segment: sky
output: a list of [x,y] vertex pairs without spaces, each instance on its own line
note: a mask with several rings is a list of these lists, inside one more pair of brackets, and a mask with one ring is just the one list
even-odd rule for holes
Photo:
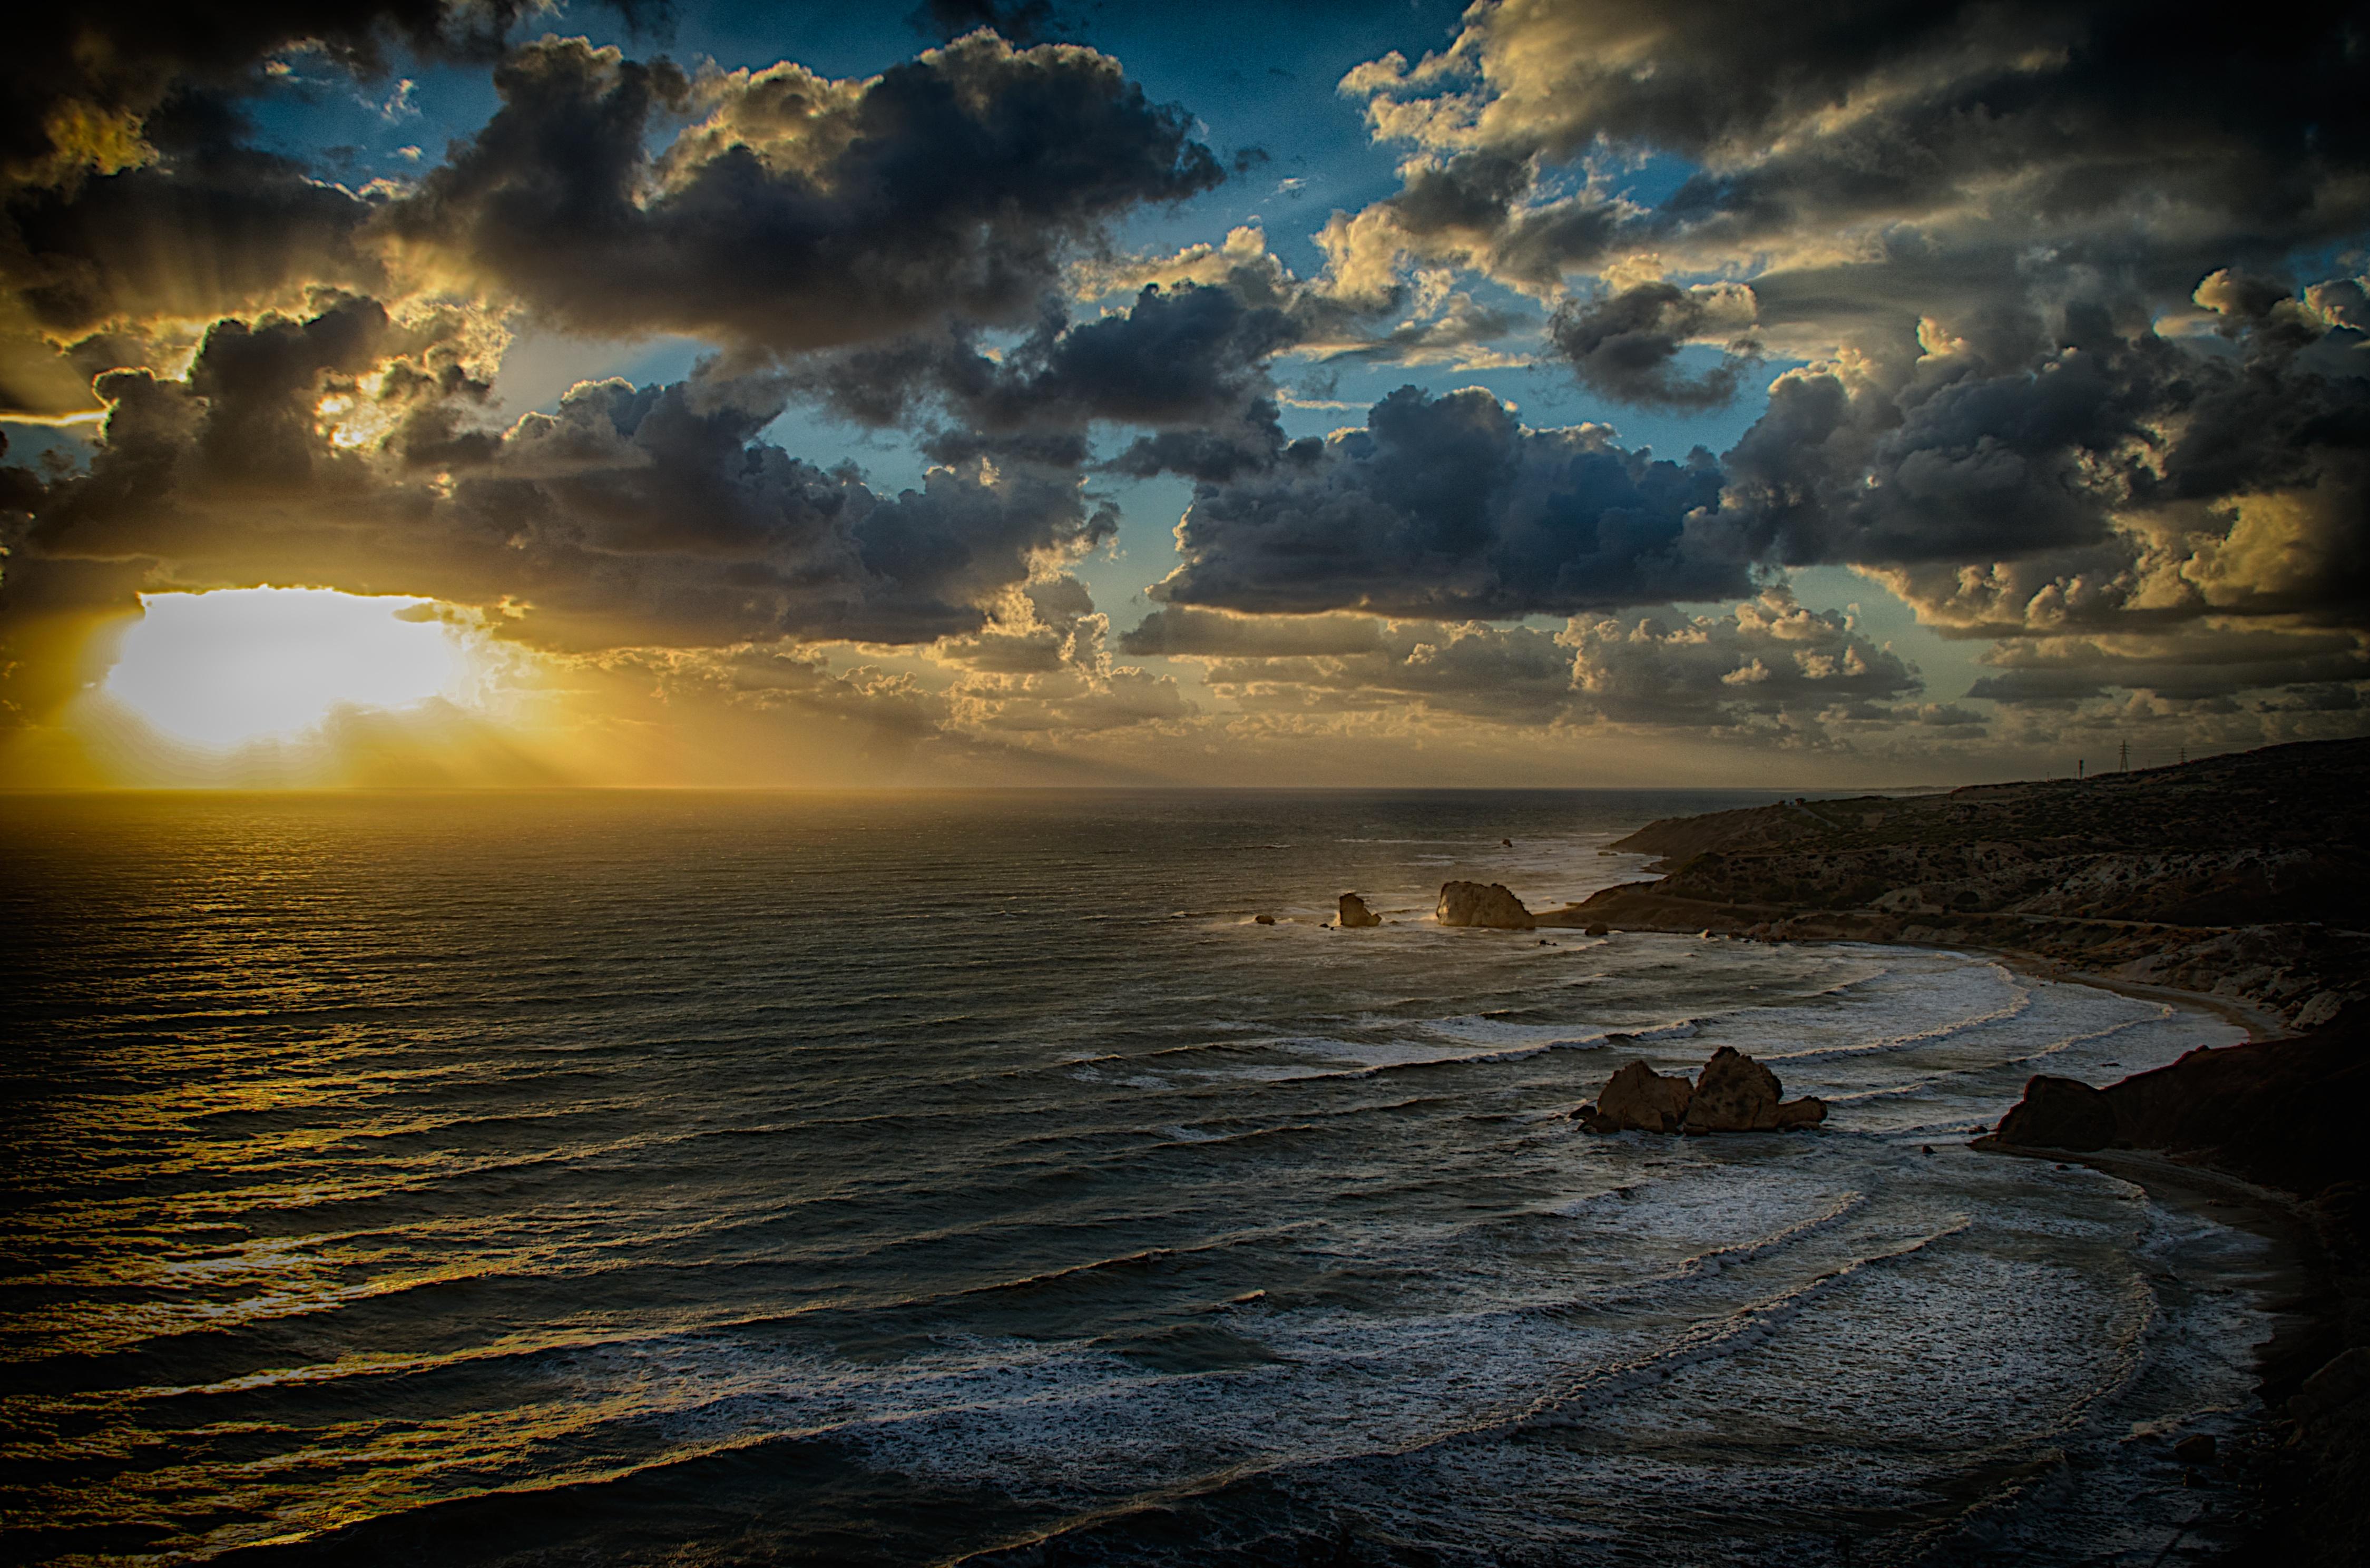
[[2370,730],[2370,11],[2338,4],[2195,28],[2138,4],[1506,0],[1472,5],[662,4],[137,1],[50,8],[10,23],[0,134],[0,785],[1910,785],[2030,778]]

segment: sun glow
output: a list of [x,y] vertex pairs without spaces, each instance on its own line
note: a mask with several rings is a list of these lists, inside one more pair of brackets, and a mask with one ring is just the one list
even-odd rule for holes
[[157,730],[182,740],[216,747],[305,732],[341,707],[396,709],[464,694],[472,673],[467,651],[455,629],[433,617],[431,600],[356,596],[329,590],[257,588],[141,595],[145,616],[127,632],[104,689]]

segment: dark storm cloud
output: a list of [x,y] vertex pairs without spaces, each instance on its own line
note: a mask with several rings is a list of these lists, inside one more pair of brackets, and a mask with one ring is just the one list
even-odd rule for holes
[[762,438],[785,399],[773,383],[699,380],[642,388],[614,381],[580,385],[551,415],[531,414],[504,431],[484,425],[485,386],[469,368],[466,317],[402,323],[374,301],[349,298],[311,319],[216,323],[184,380],[132,371],[101,378],[111,409],[87,472],[45,480],[22,469],[3,470],[28,514],[8,581],[71,560],[154,561],[153,586],[293,581],[512,608],[501,629],[543,646],[711,645],[791,636],[918,643],[982,628],[990,604],[1041,568],[1110,536],[1116,519],[1089,506],[1071,473],[1015,464],[995,472],[933,470],[919,490],[879,493],[849,468],[822,469]]
[[[1582,385],[1625,403],[1682,410],[1714,409],[1733,399],[1755,346],[1741,333],[1752,323],[1752,293],[1740,287],[1687,289],[1663,281],[1639,285],[1591,303],[1568,302],[1556,312],[1548,334]],[[1690,374],[1675,361],[1684,344],[1714,334],[1728,345],[1720,364]]]
[[1409,170],[1401,191],[1383,203],[1401,231],[1421,240],[1453,239],[1470,245],[1483,242],[1504,223],[1511,208],[1527,193],[1533,182],[1533,170],[1526,156],[1491,152],[1459,156],[1441,164]]
[[2268,254],[2315,235],[2330,238],[2360,224],[2364,198],[2353,182],[2370,151],[2360,6],[2329,0],[2284,13],[2279,27],[2169,26],[2160,8],[2138,4],[1915,4],[1864,0],[1775,8],[1727,0],[1519,0],[1472,11],[1445,70],[1410,70],[1397,57],[1352,73],[1344,88],[1367,95],[1376,129],[1444,150],[1412,171],[1403,192],[1387,202],[1398,228],[1419,239],[1454,230],[1485,254],[1525,226],[1559,214],[1568,237],[1559,248],[1527,236],[1528,262],[1513,272],[1537,279],[1546,248],[1563,265],[1593,266],[1608,249],[1605,204],[1588,197],[1542,202],[1526,173],[1601,147],[1657,150],[1700,167],[1653,211],[1628,213],[1618,243],[1636,249],[1717,244],[1740,252],[1832,236],[1838,225],[1909,222],[1948,227],[1955,215],[2028,231],[2084,232],[2108,214],[2185,213],[2156,239],[2186,252],[2192,275],[2245,258],[2220,252],[2235,242]]
[[[983,33],[859,83],[830,82],[791,64],[692,82],[663,62],[645,65],[577,40],[548,40],[512,53],[495,73],[503,106],[478,135],[387,213],[388,232],[458,282],[500,289],[568,329],[600,334],[678,331],[776,352],[832,347],[926,328],[950,316],[994,323],[1025,319],[1057,278],[1066,249],[1137,206],[1188,198],[1224,179],[1215,156],[1191,138],[1185,110],[1152,103],[1110,59],[1080,48],[1049,46],[1020,52]],[[659,158],[647,149],[662,116],[704,112]]]
[[[0,53],[0,184],[42,184],[69,179],[85,169],[111,170],[140,161],[150,117],[180,91],[236,90],[252,85],[252,71],[267,56],[304,44],[355,75],[377,75],[397,48],[422,58],[491,58],[513,24],[537,7],[521,0],[94,0],[86,4],[33,6],[11,15],[7,49]],[[657,22],[665,6],[611,0],[631,23]]]
[[[145,323],[198,320],[299,302],[309,287],[385,292],[385,268],[361,231],[376,203],[314,179],[294,160],[254,149],[241,103],[272,80],[260,67],[268,56],[296,49],[359,76],[379,74],[399,50],[422,59],[493,59],[512,26],[533,7],[505,0],[394,0],[160,6],[133,2],[38,8],[11,22],[9,49],[0,55],[0,413],[46,419],[96,411],[92,375],[154,356],[138,340]],[[665,7],[620,2],[629,26],[660,19]]]
[[[2289,279],[2293,256],[2359,245],[2370,222],[2370,53],[2359,5],[2311,4],[2266,26],[2187,26],[2141,4],[1897,4],[1883,0],[1773,7],[1715,0],[1509,0],[1467,11],[1455,47],[1415,67],[1392,57],[1348,75],[1381,137],[1413,144],[1401,191],[1327,230],[1337,287],[1365,297],[1405,265],[1467,264],[1539,295],[1595,271],[1609,293],[1562,304],[1551,337],[1585,386],[1621,402],[1681,409],[1721,403],[1743,368],[1732,357],[1690,374],[1683,343],[1741,344],[1743,328],[1708,331],[1691,308],[1706,276],[1750,282],[1756,337],[1775,354],[1814,362],[1777,383],[1767,414],[1725,459],[1720,522],[1757,559],[1878,566],[1945,627],[2030,635],[2068,616],[2135,625],[2214,615],[2364,618],[2360,281]],[[1650,153],[1694,166],[1667,196],[1641,204],[1617,195],[1623,163]],[[2158,332],[2196,291],[2238,353]],[[2083,569],[2059,582],[2026,567],[2080,556]],[[1571,165],[1585,157],[1588,186],[1570,190]]]
[[[2035,343],[2008,339],[2004,363],[1970,343],[1937,344],[1897,385],[1851,384],[1836,371],[1792,372],[1774,384],[1768,412],[1728,455],[1727,506],[1783,560],[1903,564],[2005,560],[2102,547],[2144,552],[2148,516],[2176,522],[2194,551],[2221,541],[2218,586],[2192,571],[2192,610],[2359,613],[2370,546],[2357,520],[2370,513],[2370,363],[2362,363],[2361,333],[2307,317],[2284,293],[2229,326],[2238,352],[2212,354],[2160,337],[2145,323],[2124,329],[2100,307],[2073,306]],[[2284,494],[2291,520],[2327,519],[2314,546],[2325,566],[2310,582],[2286,581],[2238,559],[2248,508],[2267,513]]]
[[243,304],[311,284],[367,289],[384,280],[384,267],[356,237],[374,203],[338,188],[308,180],[300,166],[273,155],[230,147],[204,149],[167,167],[142,167],[85,181],[76,190],[31,192],[8,204],[6,273],[37,328],[61,340],[86,334],[116,319],[165,317],[211,319]]
[[958,329],[809,359],[790,375],[796,391],[842,418],[872,426],[914,425],[926,432],[926,449],[942,460],[1004,454],[1078,464],[1087,460],[1087,427],[1098,421],[1155,428],[1113,460],[1117,470],[1144,477],[1168,468],[1201,478],[1222,478],[1271,462],[1284,444],[1266,363],[1298,337],[1299,326],[1276,306],[1250,306],[1230,288],[1186,283],[1170,290],[1146,286],[1126,310],[1075,323],[1060,300],[1047,300],[1034,330],[1008,348],[992,354],[971,330]]
[[2370,681],[2370,640],[2356,632],[2261,628],[2200,638],[2179,629],[2159,635],[2102,639],[2074,637],[2008,643],[1985,655],[1985,663],[1999,672],[1978,678],[1967,695],[2024,706],[2070,706],[2114,688],[2142,692],[2175,702],[2207,702],[2274,686],[2318,686],[2332,692]]
[[[1527,431],[1484,392],[1429,399],[1410,387],[1375,408],[1367,430],[1290,447],[1272,470],[1202,487],[1179,532],[1185,562],[1159,591],[1173,602],[1269,612],[1348,609],[1503,616],[1722,595],[1743,590],[1753,565],[1850,564],[1875,569],[1937,623],[1991,635],[2204,616],[2301,616],[2350,625],[2370,614],[2370,372],[2360,334],[2307,303],[2319,297],[2341,314],[2351,295],[2329,286],[2305,294],[2250,293],[2223,347],[2203,351],[2084,306],[1999,329],[1990,347],[1939,341],[1897,379],[1811,368],[1779,377],[1764,417],[1718,462],[1701,452],[1683,467],[1623,452],[1601,427]],[[1968,561],[2062,563],[2036,575]]]
[[1676,598],[1700,599],[1744,591],[1750,566],[1716,514],[1721,475],[1707,453],[1678,465],[1619,448],[1601,427],[1529,431],[1494,396],[1473,388],[1434,399],[1410,386],[1373,407],[1364,429],[1295,443],[1271,470],[1227,484],[1201,486],[1178,532],[1184,562],[1156,591],[1169,603],[1264,612],[1365,608],[1391,614],[1507,617]]
[[362,232],[376,202],[312,178],[295,161],[240,144],[246,125],[224,102],[211,98],[181,98],[154,112],[145,125],[149,160],[110,174],[87,173],[60,185],[18,188],[0,197],[0,414],[51,417],[97,410],[92,376],[109,369],[147,363],[158,352],[147,340],[158,325],[207,321],[229,313],[297,304],[314,288],[384,291],[386,271]]

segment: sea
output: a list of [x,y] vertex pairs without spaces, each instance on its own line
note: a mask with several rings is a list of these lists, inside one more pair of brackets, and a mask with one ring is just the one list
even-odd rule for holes
[[[984,1564],[2141,1563],[2167,1562],[2204,1505],[2169,1437],[2238,1430],[2254,1409],[2252,1350],[2272,1323],[2271,1242],[2098,1170],[1968,1149],[2040,1071],[2104,1082],[2243,1035],[2213,1011],[2021,974],[1983,952],[1651,934],[1443,929],[1430,917],[1443,880],[1503,882],[1537,909],[1649,873],[1612,842],[1651,819],[1772,800],[1739,791],[604,792],[15,795],[0,808],[0,1561],[15,1563]],[[1728,1044],[1832,1106],[1819,1132],[1691,1137],[1587,1135],[1569,1116],[1627,1061],[1689,1074]],[[1349,890],[1389,922],[1360,932],[1328,924]]]

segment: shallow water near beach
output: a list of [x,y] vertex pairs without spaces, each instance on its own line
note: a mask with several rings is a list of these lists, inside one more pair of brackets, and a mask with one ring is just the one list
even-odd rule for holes
[[[2199,1510],[2159,1434],[2229,1428],[2249,1406],[2267,1249],[2094,1170],[1964,1149],[2041,1070],[2103,1082],[2240,1036],[2213,1014],[2017,974],[1979,954],[1647,936],[1441,930],[1427,917],[1443,879],[1505,881],[1537,909],[1642,873],[1605,844],[1651,818],[1767,800],[1737,792],[514,795],[18,797],[0,818],[8,988],[1,995],[0,1555],[20,1563],[247,1555],[351,1562],[2149,1562]],[[1817,1135],[1592,1138],[1566,1115],[1630,1058],[1688,1073],[1729,1043],[1834,1106]],[[1351,888],[1394,924],[1358,933],[1320,927]]]

